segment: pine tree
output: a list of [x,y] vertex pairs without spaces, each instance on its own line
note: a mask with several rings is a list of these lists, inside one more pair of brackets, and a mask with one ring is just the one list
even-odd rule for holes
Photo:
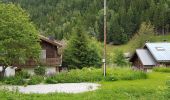
[[88,44],[91,44],[89,40],[88,41],[88,37],[82,29],[82,28],[78,27],[80,28],[75,28],[73,32],[73,35],[69,41],[68,46],[65,48],[64,53],[63,61],[65,66],[68,66],[69,69],[76,68],[80,68],[80,69],[84,67],[97,66],[101,67],[100,66],[101,58],[94,45],[90,47],[89,47],[90,45]]

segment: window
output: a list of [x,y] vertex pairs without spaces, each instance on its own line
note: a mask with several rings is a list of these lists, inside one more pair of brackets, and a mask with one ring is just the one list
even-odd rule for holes
[[40,58],[42,59],[46,59],[46,50],[41,50],[41,53]]
[[159,51],[164,51],[166,50],[162,47],[156,47],[156,50]]

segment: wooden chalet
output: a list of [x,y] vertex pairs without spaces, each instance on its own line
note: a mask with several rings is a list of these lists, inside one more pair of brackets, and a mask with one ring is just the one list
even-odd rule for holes
[[156,66],[162,65],[166,66],[170,66],[170,43],[164,42],[162,43],[146,43],[143,49],[136,49],[136,51],[132,57],[130,58],[130,62],[132,62],[132,66],[138,69],[142,69],[144,70],[151,69]]
[[62,62],[62,56],[63,55],[59,54],[59,48],[63,47],[62,46],[59,42],[57,42],[53,39],[48,38],[42,35],[38,35],[40,36],[40,44],[42,49],[40,55],[40,62],[35,62],[35,61],[31,59],[27,61],[24,65],[17,65],[18,69],[17,67],[17,70],[23,69],[26,70],[31,74],[35,73],[34,72],[34,68],[41,64],[41,65],[45,65],[46,67],[47,74],[48,73],[54,73],[59,71],[59,67],[61,66]]

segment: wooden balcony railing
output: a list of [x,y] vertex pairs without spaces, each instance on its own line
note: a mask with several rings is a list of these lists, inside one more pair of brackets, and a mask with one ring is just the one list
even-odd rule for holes
[[61,58],[48,58],[47,59],[43,59],[42,58],[41,63],[49,66],[57,65],[60,65],[61,63]]
[[[59,57],[57,58],[50,58],[42,59],[41,58],[40,63],[47,66],[59,66],[61,64],[62,60],[63,59]],[[24,66],[22,67],[34,67],[38,65],[39,65],[39,63],[34,61],[35,60],[30,60],[28,61],[24,64],[14,64],[14,66],[20,67]]]

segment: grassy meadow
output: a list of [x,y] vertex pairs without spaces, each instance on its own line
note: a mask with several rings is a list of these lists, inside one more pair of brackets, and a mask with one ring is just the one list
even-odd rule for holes
[[148,73],[148,79],[128,80],[122,80],[110,82],[102,81],[97,83],[101,84],[101,86],[98,90],[90,92],[81,93],[77,94],[70,94],[60,93],[46,94],[40,95],[42,94],[22,94],[17,92],[1,91],[0,94],[1,100],[166,100],[170,99],[169,95],[169,91],[167,91],[167,87],[166,83],[169,79],[170,81],[170,73],[156,72],[151,72],[153,73]]

